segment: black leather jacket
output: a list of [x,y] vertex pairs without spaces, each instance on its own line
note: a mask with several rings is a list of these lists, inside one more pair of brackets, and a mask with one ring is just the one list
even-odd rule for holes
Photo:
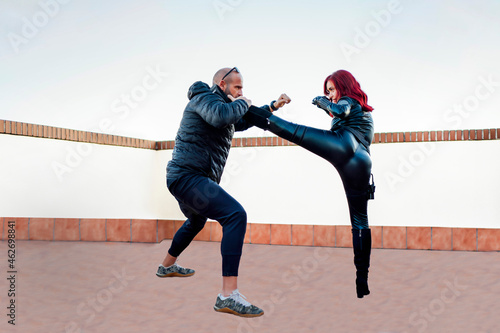
[[211,88],[205,83],[197,81],[189,88],[188,95],[189,101],[184,111],[180,126],[176,136],[172,158],[167,165],[167,179],[173,180],[184,174],[198,174],[209,178],[219,183],[227,160],[234,132],[248,129],[252,125],[241,119],[248,109],[247,103],[242,100],[231,102],[223,91],[216,84]]
[[374,126],[371,112],[363,111],[361,105],[355,100],[349,97],[341,97],[337,103],[331,103],[329,106],[329,112],[333,117],[331,124],[331,131],[334,131],[342,127],[353,133],[358,139],[358,141],[363,141],[357,136],[360,135],[369,146],[373,140],[374,132]]

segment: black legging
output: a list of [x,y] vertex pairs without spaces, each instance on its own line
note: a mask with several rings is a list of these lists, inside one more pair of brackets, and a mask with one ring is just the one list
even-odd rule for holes
[[342,180],[348,203],[351,223],[353,229],[368,229],[367,205],[368,199],[367,193],[370,179],[372,163],[370,156],[366,148],[358,142],[352,133],[343,128],[338,129],[334,131],[318,129],[296,124],[286,121],[273,115],[269,117],[268,130],[281,137],[298,145],[323,158],[330,162],[338,171]]

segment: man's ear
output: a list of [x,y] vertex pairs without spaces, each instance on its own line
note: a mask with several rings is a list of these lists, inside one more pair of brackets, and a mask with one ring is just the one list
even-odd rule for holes
[[223,91],[225,91],[227,85],[225,81],[222,80],[218,85],[221,89]]

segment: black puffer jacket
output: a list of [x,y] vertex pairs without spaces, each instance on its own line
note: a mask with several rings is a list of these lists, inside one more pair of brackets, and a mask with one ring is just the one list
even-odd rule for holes
[[248,111],[248,104],[242,100],[231,102],[223,91],[216,84],[211,88],[205,83],[197,80],[189,89],[188,94],[189,102],[186,107],[175,140],[175,145],[172,157],[167,166],[167,180],[174,180],[185,174],[198,174],[209,178],[219,184],[226,162],[235,130],[240,131],[247,129],[252,126],[240,118]]

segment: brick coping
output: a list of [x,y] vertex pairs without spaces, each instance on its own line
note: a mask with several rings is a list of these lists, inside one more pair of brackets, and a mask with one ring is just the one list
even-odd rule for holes
[[[155,150],[171,150],[174,146],[174,140],[164,141],[158,141],[141,139],[86,131],[74,130],[50,126],[4,120],[0,120],[0,134],[18,135],[23,136],[70,141],[136,148]],[[372,144],[391,143],[454,141],[500,140],[500,128],[495,129],[481,129],[447,130],[375,133]],[[296,145],[286,140],[275,136],[269,137],[260,137],[234,138],[232,142],[232,147],[258,147],[281,146],[289,146]]]
[[[15,234],[16,240],[75,241],[101,241],[106,242],[113,241],[135,243],[158,243],[166,239],[172,239],[174,234],[185,221],[182,220],[142,219],[37,218],[27,218],[5,217],[0,219],[2,223],[2,240],[9,240],[9,234]],[[462,251],[500,251],[500,229],[476,228],[381,226],[371,226],[373,248],[387,249],[447,250]],[[351,226],[329,225],[312,225],[248,223],[245,238],[245,243],[275,245],[304,246],[352,247],[351,232]],[[212,241],[219,242],[222,237],[222,228],[218,222],[208,221],[203,230],[196,236],[195,241]]]

